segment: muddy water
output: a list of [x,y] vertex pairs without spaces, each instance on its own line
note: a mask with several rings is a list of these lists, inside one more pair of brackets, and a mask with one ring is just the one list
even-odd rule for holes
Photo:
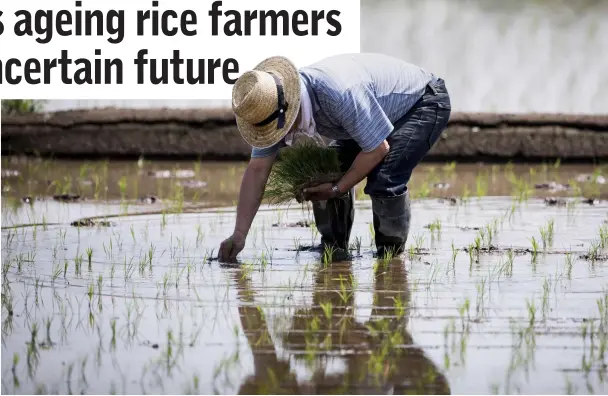
[[[47,199],[18,207],[6,202],[18,196],[20,184],[3,177],[2,186],[12,186],[3,196],[3,225],[19,223],[33,213],[55,220],[35,226],[2,229],[2,391],[8,393],[58,392],[99,393],[449,393],[605,393],[608,304],[605,257],[607,206],[604,201],[584,205],[580,196],[568,198],[566,206],[548,206],[541,197],[473,197],[451,203],[434,198],[414,200],[409,252],[402,258],[379,260],[373,257],[370,202],[358,201],[351,261],[330,263],[306,247],[320,242],[314,228],[292,226],[302,220],[311,220],[311,213],[297,206],[263,209],[255,221],[238,267],[224,266],[214,260],[219,243],[234,227],[234,209],[196,209],[185,202],[180,213],[172,213],[163,202],[155,213],[112,217],[110,227],[73,227],[68,224],[81,217],[147,210],[156,204],[127,206],[109,192],[108,204],[91,198],[81,203],[62,203]],[[558,173],[564,181],[595,170],[590,167]],[[479,181],[479,171],[467,177],[456,172],[453,180]],[[480,249],[466,252],[478,239]],[[531,239],[539,242],[534,254]]]
[[[165,213],[198,210],[205,208],[236,205],[241,180],[246,164],[241,162],[234,163],[151,161],[72,161],[15,157],[2,157],[2,226],[39,223],[66,223],[82,217],[105,216],[137,212]],[[488,196],[510,196],[520,199],[531,197],[558,197],[571,196],[596,199],[608,197],[608,168],[604,165],[562,165],[555,163],[538,165],[512,164],[499,165],[446,163],[442,164],[423,164],[415,171],[409,184],[410,194],[415,198],[450,198],[467,199]],[[369,199],[363,192],[364,182],[357,187],[357,199]],[[64,205],[66,198],[72,198],[69,205]]]

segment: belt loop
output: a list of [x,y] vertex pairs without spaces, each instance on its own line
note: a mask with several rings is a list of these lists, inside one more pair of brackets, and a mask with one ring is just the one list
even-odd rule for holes
[[431,90],[433,95],[435,96],[439,93],[438,92],[436,88],[433,84],[433,82],[429,82],[427,85],[427,87]]

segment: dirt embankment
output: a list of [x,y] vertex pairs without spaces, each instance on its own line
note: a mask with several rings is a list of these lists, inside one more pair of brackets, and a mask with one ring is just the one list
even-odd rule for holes
[[[2,154],[35,154],[60,157],[159,157],[215,159],[247,159],[251,149],[240,136],[236,127],[233,113],[228,109],[200,109],[192,110],[170,109],[96,109],[2,117]],[[437,159],[483,159],[508,160],[513,159],[536,160],[545,159],[582,160],[604,160],[608,158],[608,116],[589,116],[546,114],[517,114],[453,113],[447,129],[428,156]]]

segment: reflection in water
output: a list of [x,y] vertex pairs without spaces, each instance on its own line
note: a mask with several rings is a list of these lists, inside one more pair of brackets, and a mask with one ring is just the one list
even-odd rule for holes
[[278,358],[276,348],[271,338],[262,308],[255,305],[254,292],[251,287],[249,277],[245,270],[241,269],[235,272],[237,284],[237,295],[241,303],[238,309],[241,323],[253,354],[253,362],[254,374],[246,378],[241,385],[238,394],[275,394],[298,393],[298,386],[295,375],[291,372],[289,362],[283,361]]
[[[404,260],[400,258],[379,262],[374,277],[374,290],[372,314],[365,324],[355,320],[354,294],[356,287],[350,263],[334,263],[326,268],[320,267],[315,276],[312,307],[298,309],[293,318],[290,328],[280,333],[285,351],[291,356],[289,361],[279,360],[262,311],[255,306],[253,293],[245,271],[236,272],[240,302],[239,312],[241,321],[254,357],[254,374],[244,381],[239,392],[243,394],[269,393],[324,394],[346,393],[351,394],[386,393],[449,394],[450,388],[445,377],[421,349],[415,346],[412,337],[407,331],[410,298]],[[298,383],[289,362],[305,363],[312,374],[309,381]],[[329,368],[337,366],[345,368],[339,372]]]

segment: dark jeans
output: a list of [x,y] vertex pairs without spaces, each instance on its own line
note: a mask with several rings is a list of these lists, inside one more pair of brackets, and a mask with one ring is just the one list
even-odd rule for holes
[[[437,81],[429,83],[423,96],[407,114],[394,123],[394,130],[387,139],[390,149],[383,161],[374,168],[367,177],[367,184],[364,191],[368,196],[385,198],[403,195],[407,192],[407,186],[413,170],[430,150],[446,127],[451,113],[451,104],[449,95],[442,79],[437,79]],[[344,172],[349,169],[361,149],[354,140],[335,140],[330,143],[330,147],[337,148]]]

